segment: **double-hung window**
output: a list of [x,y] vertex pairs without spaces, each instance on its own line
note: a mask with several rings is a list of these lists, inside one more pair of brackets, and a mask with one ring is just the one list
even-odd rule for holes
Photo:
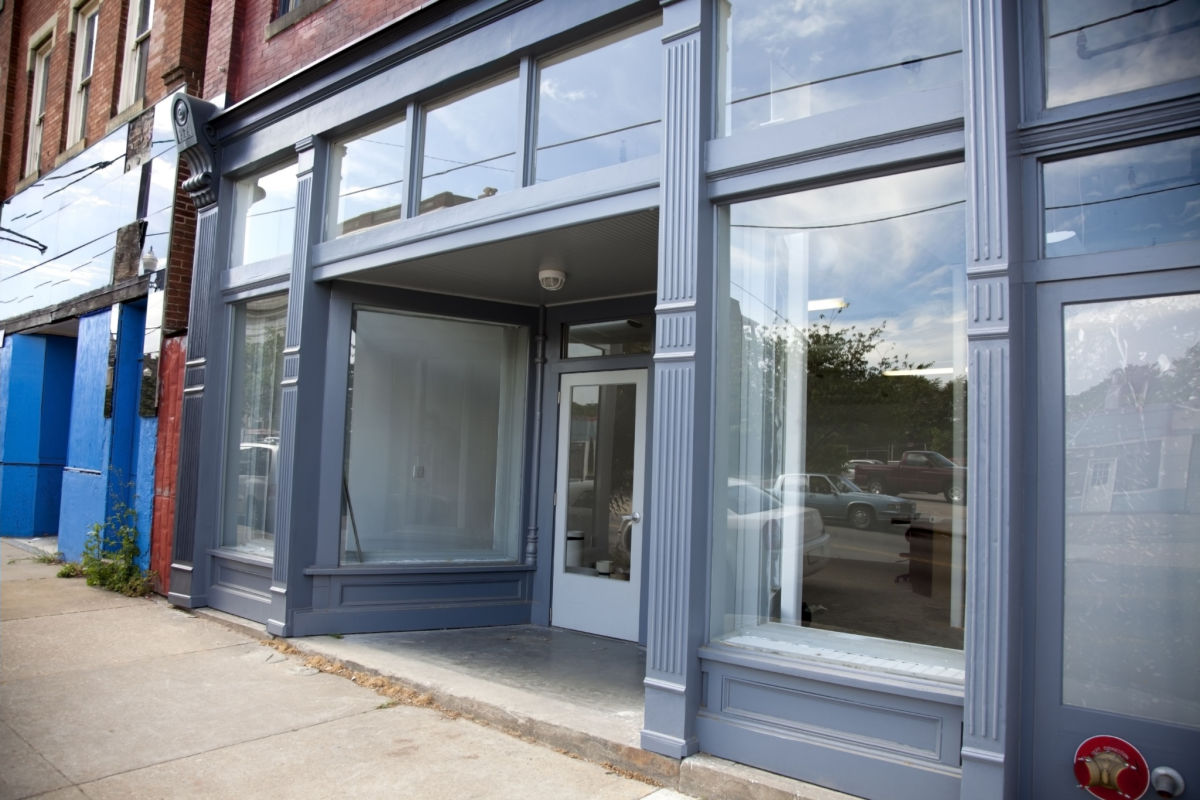
[[131,0],[127,25],[127,32],[120,107],[125,108],[143,99],[146,92],[146,82],[149,52],[149,44],[153,15],[153,0]]
[[29,175],[36,174],[40,168],[40,155],[44,122],[47,107],[48,87],[48,79],[52,49],[52,39],[48,37],[32,50],[31,68],[32,76],[30,99],[30,116],[25,165],[25,174]]
[[75,13],[74,26],[76,34],[75,57],[73,72],[69,130],[69,141],[73,143],[83,139],[86,133],[90,93],[95,57],[95,50],[99,9],[98,1],[77,8]]

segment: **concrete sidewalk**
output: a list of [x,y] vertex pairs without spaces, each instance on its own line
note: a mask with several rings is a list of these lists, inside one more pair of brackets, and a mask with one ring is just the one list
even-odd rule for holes
[[31,549],[53,550],[54,541],[4,540],[0,542],[0,798],[208,797],[308,797],[647,798],[671,800],[692,796],[725,800],[844,800],[847,796],[703,755],[678,761],[640,750],[642,657],[635,646],[535,626],[270,640],[261,626],[214,611],[184,612],[158,599],[131,599],[55,576],[58,567],[35,562]]

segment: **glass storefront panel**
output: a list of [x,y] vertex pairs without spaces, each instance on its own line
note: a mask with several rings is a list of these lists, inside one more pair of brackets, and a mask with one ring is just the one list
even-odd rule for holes
[[1044,253],[1050,257],[1154,246],[1175,242],[1200,240],[1200,227],[1196,220],[1196,208],[1200,206],[1200,181],[1196,175],[1200,161],[1200,137],[1190,137],[1044,163],[1042,169],[1044,204]]
[[916,662],[949,678],[961,678],[965,610],[966,362],[964,175],[962,165],[950,165],[734,204],[725,211],[721,284],[727,293],[719,341],[717,473],[712,586],[712,638],[726,643],[897,669]]
[[528,330],[519,326],[427,317],[359,308],[353,314],[347,420],[347,447],[342,496],[342,562],[347,564],[377,562],[413,562],[516,561],[519,557],[521,496],[528,341]]
[[1148,2],[1120,0],[1046,0],[1043,13],[1046,107],[1053,107],[1159,85],[1200,75],[1200,4],[1191,0],[1161,0]]
[[297,165],[293,163],[279,169],[237,182],[234,227],[230,264],[234,266],[249,264],[292,253],[294,241],[297,187]]
[[517,115],[520,88],[514,74],[429,108],[425,111],[419,213],[424,213],[488,197],[520,186],[516,154],[519,143],[519,122]]
[[273,558],[281,422],[283,351],[286,326],[287,295],[276,295],[239,304],[234,310],[233,350],[230,384],[230,438],[227,445],[226,480],[222,546],[268,558]]
[[658,153],[660,148],[661,78],[661,46],[658,17],[543,62],[539,66],[539,87],[535,159],[535,181],[545,181]]
[[408,127],[403,117],[334,145],[331,153],[330,176],[337,179],[331,181],[327,237],[332,238],[403,218],[406,164],[408,157]]
[[1065,443],[1065,541],[1062,698],[1066,705],[1200,727],[1200,614],[1200,406],[1200,294],[1190,294],[1071,305],[1064,310]]
[[961,3],[951,0],[898,0],[886,3],[852,0],[832,3],[821,0],[721,0],[721,135],[729,135],[777,122],[805,118],[833,110],[867,104],[887,97],[959,84],[962,80],[962,56]]

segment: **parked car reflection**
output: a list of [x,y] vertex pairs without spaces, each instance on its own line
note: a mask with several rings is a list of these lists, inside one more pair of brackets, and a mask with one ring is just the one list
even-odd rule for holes
[[778,476],[774,486],[775,493],[782,501],[816,509],[825,522],[845,522],[860,530],[867,530],[879,523],[908,524],[916,515],[916,502],[885,494],[876,494],[865,492],[852,482],[836,475],[828,474],[789,473]]
[[772,493],[742,479],[729,478],[726,498],[727,514],[726,561],[740,577],[732,583],[737,586],[736,613],[752,624],[765,619],[778,620],[799,624],[810,619],[802,598],[803,578],[822,569],[829,563],[831,537],[816,509],[783,502]]

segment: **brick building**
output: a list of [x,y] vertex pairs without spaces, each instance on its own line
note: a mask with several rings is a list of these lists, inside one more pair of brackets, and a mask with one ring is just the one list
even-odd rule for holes
[[195,225],[194,204],[178,187],[186,175],[173,146],[167,100],[176,91],[198,92],[203,87],[209,4],[200,0],[28,0],[0,5],[0,179],[4,200],[0,210],[0,390],[0,533],[7,536],[58,536],[61,551],[78,559],[88,528],[124,505],[136,509],[143,559],[164,581],[169,573],[181,385]]

